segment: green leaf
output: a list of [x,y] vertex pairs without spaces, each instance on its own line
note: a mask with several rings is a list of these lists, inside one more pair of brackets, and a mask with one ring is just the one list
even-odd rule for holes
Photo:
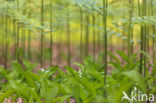
[[127,55],[123,52],[121,51],[117,51],[117,53],[122,57],[123,61],[124,59],[127,63],[128,61],[129,60]]
[[0,102],[3,103],[4,99],[7,98],[8,98],[12,95],[13,95],[16,90],[12,88],[8,88],[8,89],[9,90],[5,91],[6,92],[1,95],[0,96]]
[[128,77],[131,81],[132,82],[137,83],[139,87],[141,87],[144,91],[145,89],[146,91],[145,86],[146,88],[144,80],[142,76],[143,75],[141,75],[135,70],[129,70],[131,71],[122,72],[122,74]]
[[48,101],[45,103],[51,103],[53,99],[57,96],[58,92],[58,87],[52,87],[54,88],[49,88],[48,90],[46,100]]

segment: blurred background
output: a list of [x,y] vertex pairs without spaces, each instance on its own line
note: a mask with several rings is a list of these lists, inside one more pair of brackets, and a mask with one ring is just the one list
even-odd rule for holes
[[[103,19],[105,15],[103,12],[104,7],[103,6],[102,0],[36,0],[0,0],[0,65],[4,65],[6,69],[10,66],[10,62],[14,60],[22,61],[24,58],[33,62],[39,63],[39,66],[44,67],[48,67],[54,65],[60,65],[58,66],[69,65],[74,66],[73,62],[81,62],[87,57],[96,62],[102,63],[102,56],[104,52],[104,34],[107,33],[108,45],[107,50],[113,53],[117,50],[124,51],[127,55],[129,50],[127,45],[131,45],[131,53],[136,53],[140,50],[141,36],[144,32],[144,43],[146,40],[146,52],[150,53],[153,58],[153,62],[155,59],[155,24],[156,20],[155,13],[156,0],[150,0],[146,1],[146,5],[145,7],[142,0],[108,0],[107,11],[107,28],[105,32],[104,27],[104,23]],[[143,24],[146,24],[146,31],[141,29]],[[108,61],[112,59],[109,56]]]

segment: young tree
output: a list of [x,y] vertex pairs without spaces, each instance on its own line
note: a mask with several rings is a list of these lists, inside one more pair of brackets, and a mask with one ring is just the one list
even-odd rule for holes
[[71,33],[69,32],[71,32],[70,27],[70,14],[68,12],[67,17],[67,37],[68,41],[67,39],[68,52],[68,66],[72,65],[71,64],[71,52],[70,51],[71,47],[70,43],[71,39],[70,41],[71,38],[70,37]]
[[52,0],[50,0],[50,66],[52,66],[52,62],[53,54],[53,32],[52,19]]
[[[16,38],[17,42],[17,59],[19,63],[19,58],[20,54],[19,51],[20,53],[19,49],[19,45],[20,47],[19,42],[19,36],[20,26],[18,20],[17,23],[17,40]],[[20,13],[19,2],[19,0],[17,0],[17,12]],[[19,21],[19,18],[18,19]]]
[[87,57],[89,52],[88,53],[89,49],[89,14],[87,12],[85,16],[86,22],[86,28],[84,29],[86,29],[85,42],[85,57]]
[[4,68],[7,69],[8,59],[8,7],[4,8],[6,9],[5,20],[5,57]]
[[[153,48],[152,46],[153,50],[153,64],[155,64],[156,66],[156,57],[155,59],[156,55],[155,54],[156,50],[154,49],[156,49],[155,44],[156,44],[155,40],[156,36],[155,26],[153,25],[152,24],[153,37]],[[151,15],[154,16],[154,10],[153,1],[155,0],[151,0],[151,5],[150,3],[151,9]]]
[[107,83],[107,10],[108,0],[103,0],[103,26],[104,34],[103,32],[104,44],[103,42],[104,48],[103,47],[104,51],[104,60],[103,58],[104,64],[104,73],[105,71],[104,78],[104,83]]
[[[142,38],[144,38],[143,33],[143,26],[141,24],[141,33],[140,31],[141,35],[140,39],[141,37],[140,46],[140,50],[143,51],[143,47],[144,49],[143,44],[144,39]],[[144,54],[140,53],[140,74],[142,74],[143,66],[143,55]],[[138,8],[139,16],[141,17],[142,16],[141,9],[140,0],[138,0]]]
[[[43,49],[44,37],[44,33],[43,35],[44,31],[42,27],[41,30],[41,69],[43,66],[43,60],[44,58],[43,51],[44,47]],[[44,0],[41,0],[41,27],[45,26],[44,25],[44,16],[43,18],[44,12]]]
[[96,35],[95,32],[96,34],[95,30],[94,25],[95,27],[95,16],[94,13],[92,17],[93,21],[93,58],[95,62],[95,58],[96,48],[96,40],[95,39]]
[[82,44],[83,40],[83,10],[81,6],[80,9],[80,58],[82,63],[83,57],[83,42]]

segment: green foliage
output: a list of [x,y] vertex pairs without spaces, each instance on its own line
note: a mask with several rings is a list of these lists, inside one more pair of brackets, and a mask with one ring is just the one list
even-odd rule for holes
[[[126,61],[125,65],[121,65],[120,61],[113,54],[109,53],[113,58],[112,62],[109,63],[114,69],[111,74],[107,76],[107,85],[104,84],[104,75],[101,64],[98,64],[92,61],[94,60],[87,58],[83,64],[75,63],[79,68],[78,72],[71,67],[65,66],[66,72],[62,71],[58,66],[54,66],[50,68],[39,70],[38,73],[34,73],[33,70],[35,68],[35,64],[31,64],[28,60],[23,60],[24,68],[17,62],[12,62],[12,70],[5,70],[2,68],[0,68],[0,72],[1,76],[0,81],[1,85],[0,88],[0,102],[4,101],[4,99],[10,97],[14,100],[21,97],[25,101],[31,103],[33,102],[40,103],[43,101],[46,103],[54,103],[58,102],[60,103],[64,103],[64,101],[69,101],[73,98],[76,102],[81,103],[107,103],[115,103],[120,102],[123,95],[122,92],[127,90],[127,92],[131,90],[135,87],[139,88],[144,93],[149,92],[155,94],[156,90],[154,81],[155,81],[155,74],[155,69],[150,73],[153,75],[149,75],[145,78],[138,73],[139,67],[138,61],[136,64],[130,63],[130,68],[126,70],[128,62],[126,54],[118,51],[117,53]],[[136,60],[136,55],[132,55],[130,62]],[[150,91],[146,90],[147,85],[150,89]]]
[[[36,0],[0,0],[0,24],[1,30],[0,41],[2,48],[7,50],[5,51],[11,51],[13,45],[15,50],[14,52],[18,57],[18,62],[16,61],[12,62],[10,69],[0,67],[0,103],[1,103],[7,98],[11,98],[15,101],[20,98],[27,103],[64,103],[65,101],[70,102],[72,98],[78,103],[120,103],[123,95],[123,91],[127,92],[129,96],[131,91],[135,86],[143,93],[149,93],[156,94],[156,66],[154,62],[152,65],[151,61],[155,62],[155,31],[156,21],[155,12],[156,0],[100,0],[51,0],[53,1],[45,0],[41,5],[41,0],[37,3]],[[99,40],[103,39],[103,42],[97,40],[100,45],[97,50],[99,50],[102,43],[104,52],[102,56],[97,61],[89,57],[84,60],[84,64],[75,63],[79,69],[77,72],[74,68],[67,66],[63,67],[64,71],[59,66],[55,66],[45,69],[43,69],[33,72],[37,65],[25,60],[21,64],[21,60],[24,55],[23,44],[26,46],[25,50],[29,49],[29,58],[31,57],[30,53],[32,48],[30,49],[31,45],[31,39],[37,41],[39,38],[40,31],[42,31],[41,35],[41,65],[45,63],[49,57],[52,58],[52,48],[47,48],[49,38],[48,34],[55,32],[53,40],[54,42],[58,42],[65,40],[70,44],[69,36],[64,35],[66,30],[68,29],[68,35],[71,31],[71,41],[78,40],[80,30],[77,29],[80,23],[82,27],[81,31],[84,35],[80,38],[84,40],[85,33],[87,34],[86,38],[86,48],[83,45],[85,41],[82,40],[82,50],[87,48],[86,56],[89,52],[90,42],[93,38],[90,39],[91,31],[93,28],[98,35]],[[109,45],[113,47],[120,43],[126,44],[128,40],[127,46],[123,45],[123,51],[128,45],[128,55],[118,50],[115,55],[112,51],[107,53],[107,50]],[[59,51],[56,52],[62,52],[64,59],[73,59],[72,56],[67,56],[61,51],[65,46],[63,41]],[[8,53],[3,50],[0,51],[5,52],[6,66],[12,59],[10,54],[8,57]],[[133,46],[139,47],[138,44],[140,45],[141,49],[134,54]],[[150,48],[153,48],[153,59],[147,52],[151,53]],[[40,53],[35,52],[36,60],[40,58]],[[70,22],[71,28],[66,27],[70,17]],[[26,41],[29,37],[28,44],[23,41],[23,35]],[[117,41],[117,43],[113,42],[109,43],[108,38],[112,39],[112,41]],[[81,13],[83,14],[81,20],[79,18]],[[91,19],[94,14],[95,21]],[[115,37],[120,38],[121,42],[116,39]],[[69,50],[70,45],[68,45],[68,53],[70,54]],[[48,14],[52,9],[52,15]],[[87,15],[87,21],[83,20]],[[3,57],[4,53],[3,52],[0,56]],[[9,40],[9,43],[3,44]],[[24,29],[26,33],[22,33]],[[94,41],[97,37],[93,37]],[[110,62],[108,57],[111,57]],[[103,64],[100,63],[103,59]],[[42,10],[38,9],[42,7]],[[51,22],[49,25],[49,19]],[[101,22],[103,19],[103,25]],[[85,31],[85,26],[87,33]],[[56,35],[59,39],[55,37]],[[81,12],[78,10],[81,9]],[[94,21],[94,23],[90,22]]]

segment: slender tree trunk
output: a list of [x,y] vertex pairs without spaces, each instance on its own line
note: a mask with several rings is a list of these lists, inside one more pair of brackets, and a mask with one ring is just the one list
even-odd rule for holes
[[17,50],[16,43],[17,45],[16,38],[17,38],[16,35],[16,29],[17,31],[16,26],[16,19],[14,15],[13,24],[13,28],[14,40],[14,58],[16,61],[17,57],[16,59],[17,55],[16,56],[17,52]]
[[[131,8],[130,13],[131,17],[131,21],[132,23],[132,18],[134,15],[134,0],[130,0],[131,4]],[[132,27],[130,23],[130,28],[131,30],[130,29],[131,33],[131,40],[133,40],[134,40],[133,37],[134,36],[133,29],[134,25],[132,25]],[[134,42],[132,41],[131,44],[131,52],[130,50],[131,54],[133,54]]]
[[31,30],[29,28],[28,33],[28,59],[31,60]]
[[83,57],[83,42],[82,44],[83,40],[83,11],[81,7],[80,10],[80,60],[82,63]]
[[20,31],[23,33],[21,33],[22,35],[22,40],[21,38],[22,42],[22,47],[23,51],[22,49],[23,55],[23,59],[25,59],[25,54],[26,42],[25,43],[26,30],[24,29]]
[[86,30],[85,43],[85,57],[87,57],[89,52],[88,53],[89,49],[89,16],[90,15],[86,14],[86,22],[87,22],[86,26]]
[[[132,50],[131,46],[132,48],[131,43],[131,39],[132,35],[131,32],[132,34],[131,30],[132,18],[132,6],[129,11],[129,22],[128,35],[128,59],[129,57],[128,61],[128,65],[130,62],[130,60],[131,52],[132,51],[131,48]],[[132,5],[132,0],[129,0],[129,3],[131,7]]]
[[95,62],[95,58],[96,48],[96,44],[95,35],[96,37],[95,31],[95,27],[94,29],[95,23],[95,15],[91,16],[93,17],[93,58]]
[[6,12],[5,23],[5,57],[4,68],[7,69],[8,59],[8,8],[6,8]]
[[[19,33],[20,27],[19,26],[19,22],[17,22],[17,40],[16,38],[17,42],[17,59],[19,63],[19,58],[20,54],[19,53]],[[19,0],[17,0],[17,11],[19,14]],[[19,21],[19,18],[18,19]]]
[[[21,31],[21,44],[22,48],[21,46],[22,50],[22,57],[21,55],[22,59],[25,59],[25,51],[26,45],[26,41],[24,40],[26,40],[25,36],[26,38],[26,33],[25,24],[22,24]],[[23,12],[23,15],[25,15],[25,9]]]
[[[109,41],[110,48],[110,52],[113,53],[113,35],[111,33]],[[109,60],[112,61],[112,57],[110,55],[109,59],[110,58]]]
[[72,65],[71,64],[71,55],[70,48],[71,50],[70,39],[70,15],[68,13],[67,20],[67,34],[68,42],[67,40],[68,50],[68,66]]
[[[2,37],[3,35],[2,44],[2,54],[4,58],[5,61],[5,33],[3,33]],[[5,29],[5,24],[4,26],[5,22],[5,18],[7,17],[3,16],[2,19],[2,29]]]
[[[150,25],[148,23],[146,26],[147,31],[146,29],[146,41],[147,39],[146,44],[146,51],[149,55],[150,53],[150,45],[149,44],[150,40],[149,36],[150,38]],[[146,16],[151,16],[150,13],[149,5],[148,4],[150,3],[147,3],[146,6]]]
[[28,58],[30,61],[32,57],[30,56],[32,56],[31,53],[31,30],[29,28],[28,33]]
[[[156,65],[156,57],[155,59],[156,55],[155,54],[156,50],[154,49],[156,49],[155,44],[156,46],[155,40],[156,36],[155,27],[156,26],[152,25],[153,37],[153,64]],[[153,4],[153,0],[151,0],[151,13],[153,17],[154,15],[154,9]]]
[[11,20],[12,19],[11,16],[8,16],[8,50],[7,54],[8,52],[8,61],[9,63],[9,58],[12,57],[11,54],[12,53],[11,48],[12,44],[11,46],[11,39],[12,41],[11,34],[11,25],[9,25],[10,24],[12,23]]
[[[30,61],[32,57],[31,52],[31,31],[32,30],[28,29],[28,58]],[[28,14],[29,15],[29,19],[31,19],[31,9]],[[28,3],[31,3],[31,0],[29,0]]]
[[[97,37],[97,41],[98,47],[97,46],[98,50],[98,54],[101,54],[101,33],[99,29],[98,28],[97,35],[98,33]],[[100,20],[101,16],[99,15],[98,14],[98,19],[97,24],[99,28],[100,26]]]
[[[3,19],[1,15],[0,18],[0,30],[4,30],[2,28],[3,23]],[[3,43],[2,41],[1,48],[1,55],[3,55]],[[0,36],[1,34],[1,39],[3,42],[3,33],[1,31]]]
[[[147,45],[147,39],[146,41],[147,33],[147,27],[145,23],[144,28],[144,50],[145,54],[147,50],[146,51]],[[143,16],[146,16],[146,0],[143,0]],[[147,59],[146,61],[146,56],[144,56],[144,77],[146,77],[146,63]]]
[[[125,39],[122,39],[122,51],[125,52]],[[125,33],[126,35],[125,30],[125,24],[122,25],[123,28],[122,33],[123,33],[123,37],[125,37]],[[122,58],[122,63],[123,65],[124,61]]]
[[50,0],[50,65],[52,68],[52,64],[53,52],[53,32],[52,29],[53,31],[52,22],[52,0]]
[[[44,40],[44,36],[43,32],[44,32],[43,28],[41,28],[41,68],[43,68],[43,62],[44,58],[43,53],[43,48],[44,50],[43,45],[44,41],[42,40]],[[44,20],[43,16],[44,10],[44,0],[41,0],[41,26],[45,25],[44,24]]]
[[[143,41],[144,43],[143,34],[143,26],[141,24],[141,33],[140,31],[141,35],[140,39],[141,37],[140,46],[140,50],[143,51]],[[140,53],[140,71],[139,69],[140,73],[141,74],[142,74],[143,68],[143,55],[144,54]],[[141,17],[141,11],[140,0],[138,0],[138,7],[139,17]]]
[[107,9],[108,1],[107,0],[103,0],[103,24],[104,36],[103,34],[104,38],[104,61],[103,59],[104,63],[104,72],[105,70],[104,79],[104,83],[107,83]]
[[150,30],[149,26],[151,25],[147,25],[147,29],[146,38],[147,41],[146,48],[147,53],[150,54],[150,44],[149,46],[150,38],[149,40],[150,35],[150,31],[149,28]]

